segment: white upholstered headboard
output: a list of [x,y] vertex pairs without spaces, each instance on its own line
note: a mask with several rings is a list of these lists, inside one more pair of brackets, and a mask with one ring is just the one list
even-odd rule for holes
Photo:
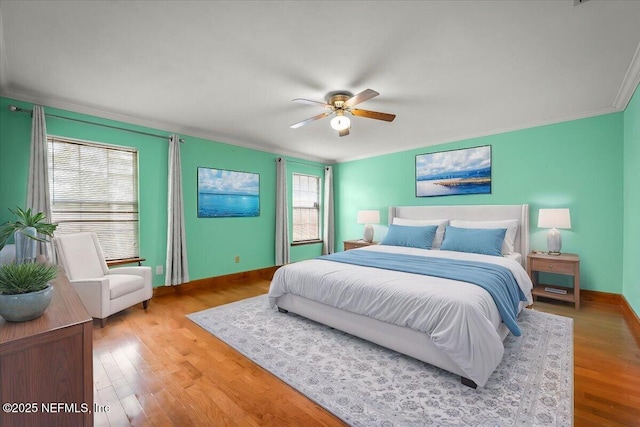
[[526,268],[526,261],[529,250],[529,207],[527,203],[522,205],[468,205],[446,206],[393,206],[389,207],[389,214],[388,221],[390,225],[394,217],[410,219],[452,219],[482,221],[501,220],[514,219],[518,220],[519,226],[515,241],[515,251],[522,254],[521,264]]

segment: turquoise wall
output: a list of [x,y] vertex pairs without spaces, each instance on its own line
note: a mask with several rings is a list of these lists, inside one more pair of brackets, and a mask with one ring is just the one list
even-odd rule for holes
[[[183,135],[187,142],[181,145],[182,167],[189,273],[192,280],[274,266],[275,202],[275,154],[264,152]],[[166,253],[167,203],[167,140],[66,120],[47,117],[48,134],[136,148],[139,153],[139,170],[140,254],[149,266],[165,265]],[[197,218],[197,166],[260,173],[260,216],[251,218]],[[31,119],[28,114],[10,112],[7,107],[10,103],[31,110],[32,104],[0,97],[0,223],[12,219],[8,209],[25,204],[30,145]],[[46,107],[47,113],[164,135],[170,133]],[[320,255],[321,244],[291,247],[292,261]],[[291,163],[288,169],[290,177],[293,172],[322,175],[322,164],[304,161],[300,164]],[[154,286],[164,284],[164,275],[154,275]],[[235,256],[240,256],[240,263],[235,263]],[[286,158],[292,162],[299,159]]]
[[624,112],[624,230],[623,255],[623,294],[636,313],[640,318],[640,89],[636,88],[635,94]]
[[[531,249],[546,249],[546,231],[536,227],[539,208],[566,207],[571,209],[572,230],[562,230],[563,252],[579,253],[581,258],[581,288],[618,293],[622,292],[622,202],[623,112],[606,115],[450,143],[339,164],[335,167],[336,195],[337,250],[343,240],[362,237],[362,225],[356,224],[356,212],[360,209],[380,209],[382,224],[387,224],[387,210],[389,205],[520,204],[528,203],[530,207]],[[415,156],[419,154],[488,144],[492,146],[492,195],[467,195],[415,198]],[[378,240],[385,234],[386,226],[375,226]]]

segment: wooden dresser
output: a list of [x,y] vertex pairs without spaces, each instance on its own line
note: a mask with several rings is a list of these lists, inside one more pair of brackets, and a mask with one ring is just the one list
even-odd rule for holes
[[11,323],[0,317],[0,403],[4,406],[0,412],[0,425],[4,427],[17,426],[93,426],[93,394],[92,320],[66,277],[61,272],[54,282],[54,294],[50,305],[41,317],[27,322]]

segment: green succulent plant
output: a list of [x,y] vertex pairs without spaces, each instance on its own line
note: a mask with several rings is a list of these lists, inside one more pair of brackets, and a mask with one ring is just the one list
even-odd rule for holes
[[[26,210],[24,210],[18,207],[14,210],[10,209],[8,210],[15,215],[17,219],[16,221],[9,221],[1,225],[0,226],[0,250],[4,247],[9,238],[17,231],[21,232],[26,228],[31,227],[35,228],[38,234],[44,236],[53,237],[54,232],[57,227],[57,224],[44,222],[46,217],[42,212],[32,213],[31,207]],[[33,239],[44,242],[47,240],[41,238],[32,236],[26,233],[24,234]]]
[[42,263],[12,263],[0,265],[0,294],[9,295],[25,294],[39,291],[45,289],[48,283],[56,277],[58,269],[54,265]]

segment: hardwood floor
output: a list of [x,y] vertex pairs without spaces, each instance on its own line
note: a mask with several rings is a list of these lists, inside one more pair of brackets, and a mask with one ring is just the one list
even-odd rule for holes
[[538,301],[532,307],[537,310],[574,318],[574,418],[575,426],[640,426],[640,336],[634,335],[633,329],[626,323],[621,306],[586,301],[582,301],[581,310],[577,311],[571,306],[560,303],[545,303]]
[[[147,312],[138,305],[111,317],[103,330],[94,320],[94,376],[96,405],[109,405],[109,412],[96,413],[95,426],[117,426],[140,425],[158,426],[189,425],[224,426],[344,426],[341,421],[185,318],[185,314],[268,292],[269,280],[248,280],[218,286],[213,289],[193,289],[153,298]],[[537,301],[533,309],[574,318],[575,398],[575,426],[640,426],[640,337],[634,336],[624,319],[621,307],[586,301],[578,312],[569,306]]]

